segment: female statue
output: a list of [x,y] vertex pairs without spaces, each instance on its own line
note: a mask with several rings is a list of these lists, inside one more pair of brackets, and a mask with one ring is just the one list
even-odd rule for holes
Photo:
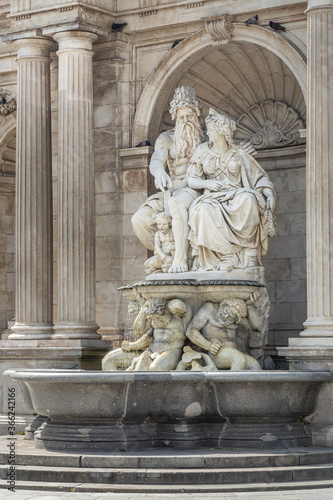
[[275,210],[275,191],[265,172],[256,161],[233,143],[233,134],[236,128],[236,123],[224,115],[217,113],[214,109],[210,109],[206,122],[209,141],[198,146],[193,154],[188,172],[188,186],[194,189],[204,189],[203,194],[194,201],[189,210],[189,223],[190,229],[189,238],[195,257],[193,270],[229,270],[235,268],[243,268],[261,265],[261,256],[267,252],[268,236],[275,234],[274,214]]

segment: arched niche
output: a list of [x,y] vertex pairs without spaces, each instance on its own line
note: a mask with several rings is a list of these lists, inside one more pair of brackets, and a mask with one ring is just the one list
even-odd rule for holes
[[[0,124],[0,175],[6,177],[15,177],[15,166],[16,144],[16,112],[13,112],[2,120]],[[0,179],[0,185],[3,184]]]
[[2,120],[0,124],[0,332],[6,329],[9,321],[13,321],[15,305],[15,242],[15,166],[16,144],[16,112],[13,112]]
[[218,48],[212,46],[213,41],[211,36],[204,29],[188,37],[175,47],[163,60],[155,70],[149,79],[143,91],[137,106],[133,128],[132,141],[134,145],[147,138],[154,142],[161,129],[162,117],[169,99],[182,76],[188,72],[190,68],[204,58],[213,51],[222,51],[246,44],[247,47],[259,47],[263,51],[270,53],[287,68],[300,89],[304,103],[306,98],[306,64],[305,57],[287,38],[264,27],[258,26],[247,27],[240,23],[234,23],[233,37],[229,45]]

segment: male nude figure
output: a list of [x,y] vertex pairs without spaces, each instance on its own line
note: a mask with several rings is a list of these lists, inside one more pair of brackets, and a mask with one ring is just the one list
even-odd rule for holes
[[255,308],[250,307],[260,295],[255,292],[247,302],[236,298],[225,299],[219,304],[207,302],[202,306],[192,320],[188,327],[186,334],[189,339],[196,345],[207,351],[218,369],[223,369],[242,370],[246,369],[257,370],[261,369],[259,363],[253,358],[237,350],[236,339],[236,332],[238,325],[243,324],[245,327],[260,331],[262,325],[259,317],[256,312]]
[[147,318],[151,320],[153,331],[152,335],[145,335],[135,342],[122,345],[122,349],[130,351],[134,349],[146,349],[141,355],[135,358],[128,370],[143,371],[159,371],[174,370],[179,362],[183,352],[183,348],[186,338],[186,329],[191,319],[192,315],[191,309],[182,301],[178,299],[173,299],[168,302],[163,299],[158,298],[148,301],[144,307]]
[[191,319],[192,315],[191,309],[182,301],[178,299],[167,301],[161,298],[148,300],[142,305],[132,329],[137,336],[140,332],[142,336],[138,340],[131,342],[123,341],[121,348],[113,350],[104,357],[102,361],[102,369],[105,371],[130,370],[141,371],[174,370],[179,362],[183,352],[183,348],[186,338],[186,329]]
[[[154,235],[156,231],[156,223],[154,215],[160,212],[169,212],[172,217],[172,229],[175,241],[175,253],[173,262],[168,272],[173,273],[184,272],[188,270],[188,210],[194,199],[198,197],[201,192],[187,187],[186,175],[190,160],[197,146],[203,142],[205,138],[200,122],[201,106],[196,96],[194,89],[182,86],[177,88],[173,100],[170,104],[170,112],[176,123],[175,129],[161,133],[156,142],[149,169],[155,179],[155,185],[161,192],[151,196],[139,209],[132,218],[133,230],[147,249],[154,250]],[[169,173],[165,172],[167,167]]]

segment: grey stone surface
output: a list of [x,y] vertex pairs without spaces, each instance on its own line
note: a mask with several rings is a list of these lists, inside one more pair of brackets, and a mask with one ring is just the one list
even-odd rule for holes
[[16,500],[55,500],[72,500],[76,498],[80,498],[80,500],[100,500],[104,499],[119,500],[180,500],[190,499],[195,500],[219,499],[234,500],[251,500],[262,499],[267,500],[267,496],[273,500],[281,500],[282,497],[285,500],[312,500],[317,497],[323,500],[331,500],[333,493],[332,488],[322,488],[300,489],[296,491],[293,489],[286,489],[277,492],[271,491],[267,492],[263,491],[247,492],[235,492],[231,491],[226,493],[221,492],[215,493],[207,491],[203,493],[186,493],[182,492],[182,485],[179,485],[179,491],[176,493],[140,493],[138,486],[137,492],[129,493],[115,493],[111,492],[105,493],[100,492],[96,493],[70,492],[64,492],[60,491],[56,492],[23,490],[13,493],[11,492],[7,493],[3,492],[1,497],[5,500],[9,499]]
[[26,405],[23,399],[22,392],[20,388],[16,382],[10,381],[3,378],[3,371],[7,369],[15,369],[25,366],[30,368],[43,369],[63,368],[70,369],[100,369],[102,359],[112,346],[112,342],[108,341],[94,340],[4,340],[0,342],[0,361],[1,365],[0,378],[0,434],[7,433],[8,429],[8,418],[7,414],[8,400],[8,387],[15,387],[16,421],[16,432],[24,430],[27,424],[31,422],[33,410]]
[[[309,444],[308,437],[298,418],[313,411],[319,386],[325,380],[331,380],[330,373],[282,372],[144,372],[75,372],[71,370],[27,371],[7,371],[5,376],[20,382],[27,402],[32,398],[31,404],[36,412],[51,418],[35,435],[36,446],[51,449],[78,449],[101,450],[134,449],[145,447],[167,446],[186,449],[200,446],[261,448]],[[188,418],[188,409],[194,402],[200,410],[195,419]]]
[[306,280],[295,280],[288,282],[276,282],[276,302],[286,302],[290,303],[293,302],[297,302],[297,303],[306,301]]

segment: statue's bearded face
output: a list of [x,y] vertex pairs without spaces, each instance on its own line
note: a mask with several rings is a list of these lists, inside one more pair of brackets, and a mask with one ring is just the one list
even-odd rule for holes
[[167,310],[162,314],[153,314],[151,315],[152,321],[152,326],[155,328],[163,328],[167,326],[170,321],[171,321],[172,317],[171,313]]
[[233,314],[229,306],[227,305],[221,305],[218,309],[218,317],[221,323],[227,326],[228,325],[234,324],[237,320],[237,316]]
[[190,107],[178,108],[176,119],[176,124],[175,128],[174,141],[176,148],[176,154],[178,158],[191,158],[196,147],[204,141],[204,135],[197,113]]

